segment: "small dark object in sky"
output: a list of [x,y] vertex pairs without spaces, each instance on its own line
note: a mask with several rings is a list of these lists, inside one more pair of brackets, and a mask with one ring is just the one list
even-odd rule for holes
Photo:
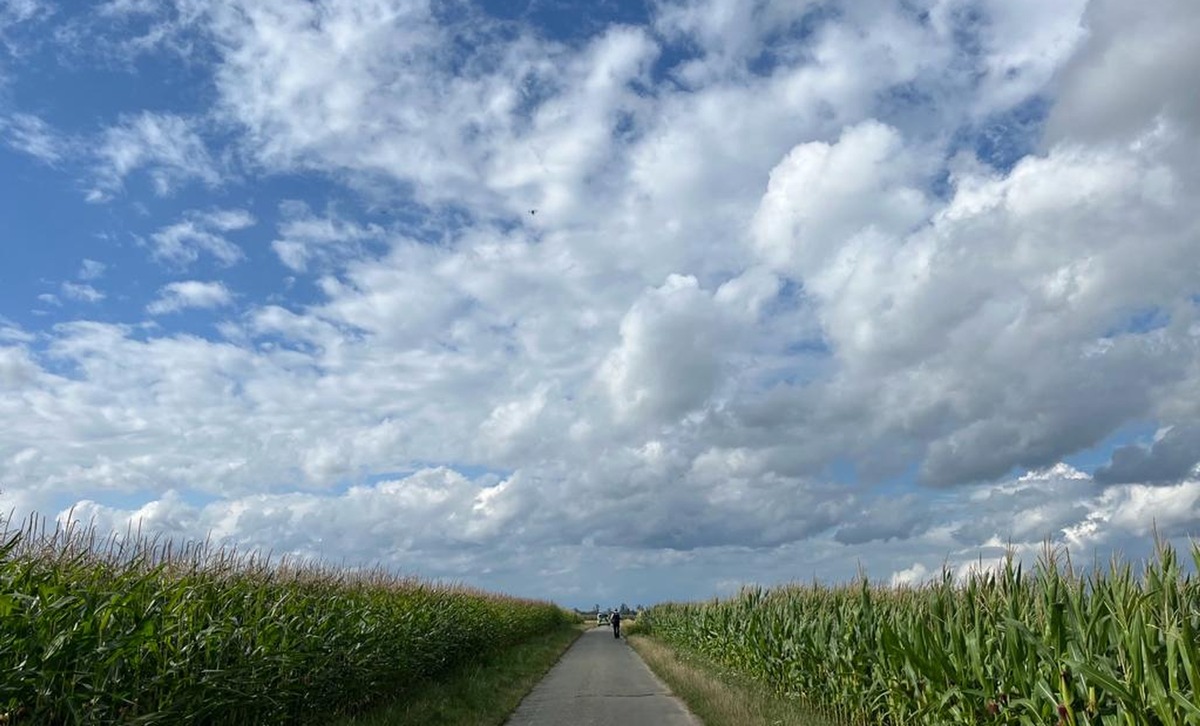
[[533,209],[528,212],[532,215],[535,215],[537,210],[535,209]]

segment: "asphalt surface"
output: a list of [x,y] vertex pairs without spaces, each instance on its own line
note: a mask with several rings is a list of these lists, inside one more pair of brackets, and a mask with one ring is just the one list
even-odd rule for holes
[[505,726],[702,726],[685,707],[649,669],[624,639],[614,639],[610,628],[602,627],[587,631],[574,643],[540,683],[528,694]]

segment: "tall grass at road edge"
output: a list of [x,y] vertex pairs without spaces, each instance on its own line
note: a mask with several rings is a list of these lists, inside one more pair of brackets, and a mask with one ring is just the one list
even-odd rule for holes
[[371,710],[333,722],[335,726],[500,726],[516,709],[522,700],[541,680],[584,630],[582,623],[564,626],[532,638],[516,646],[466,665],[425,684],[401,698]]
[[705,726],[835,726],[836,722],[825,718],[798,701],[775,694],[763,685],[713,663],[704,657],[672,647],[658,640],[637,634],[637,630],[631,630],[628,640],[652,671],[669,686],[671,690]]

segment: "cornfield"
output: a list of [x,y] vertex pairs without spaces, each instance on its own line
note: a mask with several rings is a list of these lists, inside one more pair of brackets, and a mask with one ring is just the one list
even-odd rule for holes
[[[1046,550],[1031,576],[1011,556],[994,572],[975,572],[960,582],[945,571],[940,581],[919,587],[880,587],[864,580],[842,587],[790,586],[773,589],[748,588],[729,600],[655,606],[642,615],[640,628],[654,637],[693,651],[766,684],[781,695],[799,699],[848,724],[978,724],[1170,726],[1200,723],[1200,656],[1196,637],[1200,627],[1200,584],[1181,568],[1176,552],[1165,544],[1137,575],[1129,564],[1116,561],[1080,575],[1062,550]],[[1200,547],[1192,546],[1191,558],[1200,569]]]
[[48,533],[33,522],[17,532],[0,527],[0,724],[275,724],[325,721],[331,714],[357,710],[384,696],[393,696],[456,665],[501,650],[531,636],[571,621],[571,616],[553,604],[518,599],[391,576],[378,570],[366,573],[304,564],[290,565],[201,544],[181,546],[135,537],[97,539],[93,531],[68,527]]

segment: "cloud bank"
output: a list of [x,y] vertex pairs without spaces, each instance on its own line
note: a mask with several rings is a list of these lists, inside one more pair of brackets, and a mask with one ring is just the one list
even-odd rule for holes
[[[933,0],[907,4],[655,2],[643,24],[603,23],[582,36],[489,15],[475,5],[403,1],[113,4],[69,21],[86,27],[151,29],[139,42],[104,50],[184,64],[203,78],[207,110],[129,109],[117,113],[86,146],[36,117],[10,113],[7,145],[77,178],[75,190],[97,205],[139,204],[149,211],[138,254],[177,278],[119,292],[118,269],[93,250],[68,273],[93,282],[101,276],[108,296],[143,294],[126,317],[6,325],[0,339],[4,418],[23,425],[0,435],[0,474],[11,502],[123,528],[135,520],[147,529],[398,568],[579,602],[702,596],[734,580],[845,579],[863,562],[874,577],[902,582],[1048,538],[1082,548],[1145,551],[1153,530],[1184,538],[1197,528],[1196,421],[1200,404],[1200,110],[1190,86],[1200,12],[1187,1],[1064,3]],[[64,282],[61,296],[98,304],[107,294],[84,282]]]

